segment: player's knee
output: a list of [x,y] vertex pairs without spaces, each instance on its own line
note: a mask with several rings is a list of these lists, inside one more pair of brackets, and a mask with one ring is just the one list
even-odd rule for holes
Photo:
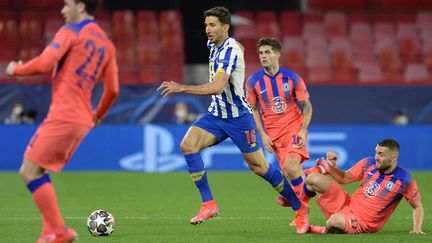
[[184,154],[188,154],[196,152],[199,152],[194,150],[196,150],[194,146],[189,142],[186,140],[185,140],[181,142],[180,147],[180,148]]
[[26,182],[26,184],[34,179],[34,176],[23,168],[22,166],[19,171],[19,175],[24,182],[25,184]]
[[312,186],[317,185],[318,181],[319,183],[320,177],[319,179],[320,174],[313,173],[309,175],[308,175],[306,179],[306,183],[307,185]]

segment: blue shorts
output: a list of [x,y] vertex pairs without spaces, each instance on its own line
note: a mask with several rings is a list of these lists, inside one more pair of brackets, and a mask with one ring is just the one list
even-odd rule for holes
[[256,125],[252,114],[239,117],[235,118],[220,118],[208,113],[205,114],[191,125],[196,126],[201,128],[214,135],[217,139],[216,145],[229,137],[240,150],[243,153],[249,153],[257,151],[261,148],[261,140],[257,132]]

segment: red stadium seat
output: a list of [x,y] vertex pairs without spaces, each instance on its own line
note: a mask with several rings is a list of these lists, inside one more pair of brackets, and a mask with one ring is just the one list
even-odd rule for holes
[[322,23],[318,22],[307,22],[309,23],[304,23],[303,31],[302,35],[305,40],[314,39],[318,37],[320,37],[318,38],[324,37],[324,27]]
[[136,65],[138,56],[137,55],[137,44],[135,40],[125,40],[121,41],[115,41],[117,58],[119,64],[132,65]]
[[335,37],[346,36],[347,32],[347,22],[345,13],[341,12],[332,12],[334,11],[325,13],[324,18],[324,24],[327,37],[331,38]]
[[338,68],[348,68],[352,67],[352,62],[351,47],[349,39],[345,37],[337,37],[339,38],[334,38],[330,40],[330,43],[329,47],[331,58],[332,66]]
[[112,18],[113,35],[115,40],[134,40],[136,36],[136,24],[135,17],[134,13],[130,10],[116,10],[113,14]]
[[19,59],[24,61],[28,61],[33,58],[41,54],[42,50],[43,50],[44,46],[40,45],[34,45],[30,43],[25,44],[27,45],[22,45],[20,46],[18,55]]
[[377,40],[387,38],[394,38],[395,34],[395,29],[393,24],[392,23],[378,22],[380,23],[376,23],[374,27],[374,35]]
[[368,13],[364,11],[355,11],[353,12],[348,12],[347,15],[347,20],[349,25],[351,25],[355,23],[364,23],[369,24],[370,20],[370,17]]
[[354,68],[350,67],[344,67],[340,68],[333,68],[334,80],[334,82],[353,83],[355,83],[357,80],[356,70]]
[[139,70],[139,82],[140,84],[151,85],[156,85],[160,84],[163,80],[160,79],[160,66],[158,65],[148,65],[144,66],[141,66]]
[[138,74],[137,67],[133,65],[119,65],[119,81],[121,84],[128,85],[141,85],[140,82],[140,81],[138,78]]
[[41,12],[26,11],[22,11],[20,14],[20,20],[19,33],[21,40],[21,41],[25,42],[38,43],[44,43],[43,34],[42,18],[43,16]]
[[323,17],[322,13],[316,12],[305,12],[302,17],[303,23],[307,23],[316,22],[322,23],[323,21]]
[[420,41],[418,37],[418,34],[416,26],[414,23],[401,23],[397,25],[397,36],[399,43],[399,51],[402,58],[406,63],[417,63],[422,61],[421,48]]
[[241,22],[234,26],[234,37],[238,39],[251,39],[255,40],[257,37],[257,30],[255,25],[254,16],[252,12],[248,11],[239,11],[235,13],[235,16],[237,16],[241,18]]
[[18,28],[18,21],[17,23],[18,18],[17,14],[15,12],[5,11],[0,11],[0,43],[5,42],[16,42],[18,38],[17,30]]
[[160,81],[164,81],[171,80],[181,83],[185,82],[184,77],[184,65],[167,65],[163,64],[165,65],[161,65],[160,77]]
[[432,1],[426,0],[380,0],[382,9],[387,10],[401,10],[405,11],[407,10],[428,9],[432,9]]
[[16,10],[17,6],[18,8],[19,2],[20,1],[12,0],[0,0],[0,9],[3,10],[8,11],[12,10]]
[[[44,0],[40,2],[43,2],[43,8],[47,10],[59,10],[63,8],[64,2],[63,1],[53,0]],[[36,1],[31,1],[34,2],[38,2]],[[101,2],[100,0],[99,2]]]
[[358,80],[361,82],[381,82],[382,80],[382,72],[379,66],[377,65],[372,64],[370,65],[365,65],[361,67],[359,67],[358,72]]
[[372,31],[371,27],[369,23],[362,23],[358,22],[360,23],[353,23],[351,26],[350,32],[350,36],[353,41],[364,41],[371,40],[372,42]]
[[283,11],[281,14],[279,24],[280,22],[281,33],[281,37],[282,39],[287,36],[296,36],[301,35],[302,31],[302,22],[300,13],[296,12],[287,11]]
[[405,69],[404,77],[406,82],[419,81],[425,81],[430,80],[429,72],[428,71],[426,65],[422,64],[408,64]]
[[305,58],[303,41],[301,37],[300,36],[294,37],[296,36],[292,36],[290,37],[285,37],[283,40],[281,55],[281,62],[284,66],[295,67],[301,67],[305,66]]
[[182,36],[183,36],[183,32],[182,21],[181,13],[177,10],[166,10],[161,12],[159,18],[159,22],[160,32],[162,37],[167,36],[175,36],[175,38]]
[[149,37],[147,38],[143,38],[139,40],[138,41],[138,61],[141,66],[150,65],[159,65],[161,60],[160,59],[161,54],[160,51],[160,43],[157,37]]
[[308,0],[307,2],[309,10],[310,9],[318,9],[322,10],[337,9],[344,9],[342,10],[351,9],[367,9],[369,5],[368,4],[368,0],[352,0],[348,1],[334,0]]
[[306,64],[308,68],[323,67],[330,67],[330,61],[329,56],[327,52],[327,49],[317,49],[319,48],[310,50],[307,51],[306,60]]
[[[18,47],[19,47],[17,43],[13,41],[0,41],[0,45],[2,46],[2,50],[0,52],[0,62],[7,62],[18,59]],[[1,71],[4,72],[5,68]]]
[[309,68],[309,70],[308,74],[310,83],[329,82],[333,81],[334,79],[332,71],[329,67],[312,67],[314,68]]
[[142,10],[138,12],[138,19],[137,24],[138,38],[140,39],[148,37],[158,37],[159,33],[158,23],[157,18],[156,12],[151,10]]
[[270,11],[259,11],[257,14],[256,21],[258,33],[258,36],[263,37],[272,37],[280,39],[279,38],[280,34],[280,30],[279,25],[277,19],[276,12]]

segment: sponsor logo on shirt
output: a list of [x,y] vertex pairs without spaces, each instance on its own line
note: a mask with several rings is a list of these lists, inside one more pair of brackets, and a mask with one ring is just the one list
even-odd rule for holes
[[380,188],[380,185],[378,183],[374,182],[369,182],[370,186],[369,187],[365,187],[364,190],[364,195],[370,198],[375,197]]
[[273,98],[272,103],[273,101],[272,111],[276,113],[281,113],[285,111],[287,107],[287,105],[283,97],[278,96],[278,97]]

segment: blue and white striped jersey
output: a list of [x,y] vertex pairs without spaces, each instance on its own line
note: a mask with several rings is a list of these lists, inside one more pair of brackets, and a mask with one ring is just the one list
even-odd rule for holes
[[232,38],[227,38],[219,48],[212,42],[208,41],[207,45],[210,50],[209,61],[209,82],[213,82],[214,76],[219,72],[224,72],[231,76],[230,77],[224,88],[224,91],[218,95],[212,95],[212,102],[208,109],[208,111],[213,115],[222,118],[233,118],[242,116],[246,114],[251,114],[251,109],[246,100],[246,94],[244,88],[244,81],[245,69],[244,54],[239,44]]

